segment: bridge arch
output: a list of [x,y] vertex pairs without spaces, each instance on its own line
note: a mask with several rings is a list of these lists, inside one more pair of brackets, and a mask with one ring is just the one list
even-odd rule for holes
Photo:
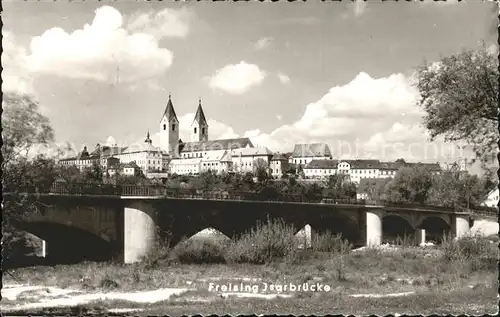
[[412,239],[415,234],[415,230],[411,223],[411,219],[405,215],[398,215],[390,214],[383,217],[382,222],[382,240],[385,242],[395,242],[399,238],[404,238],[405,236]]
[[442,241],[443,236],[448,235],[451,231],[451,226],[448,219],[442,216],[438,215],[429,216],[424,218],[417,228],[421,229],[425,229],[426,241],[433,241],[439,243]]
[[[310,218],[312,219],[306,223],[311,226],[312,236],[328,233],[335,235],[340,234],[342,238],[355,245],[360,244],[363,239],[360,227],[359,220],[352,214],[337,212],[339,213],[331,213],[324,217],[318,217]],[[300,230],[301,228],[296,228]]]
[[103,238],[81,228],[47,221],[40,221],[36,222],[20,222],[16,224],[18,228],[32,234],[45,241],[46,251],[46,258],[48,263],[76,263],[84,260],[95,261],[104,261],[109,260],[116,256],[120,250],[119,245],[114,241],[108,241]]

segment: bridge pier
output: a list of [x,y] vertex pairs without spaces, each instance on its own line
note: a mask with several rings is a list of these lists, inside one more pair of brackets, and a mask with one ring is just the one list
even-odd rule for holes
[[415,229],[415,234],[416,242],[417,246],[418,246],[426,242],[426,234],[425,229],[422,229],[419,228]]
[[383,212],[379,210],[367,210],[366,213],[366,244],[368,247],[373,246],[377,246],[381,244],[382,240],[382,224]]
[[128,206],[124,207],[124,233],[124,261],[126,264],[140,261],[151,252],[155,245],[156,236],[157,232],[156,227],[156,211],[151,205],[147,204],[135,203],[132,208]]
[[467,215],[460,215],[456,214],[454,218],[452,229],[452,231],[456,239],[459,239],[468,235],[470,230],[469,227],[469,216]]
[[299,240],[299,248],[304,249],[308,249],[312,247],[312,229],[310,225],[306,224],[296,235],[296,236]]
[[47,253],[46,242],[45,240],[42,240],[42,252],[41,257],[45,258],[47,257]]

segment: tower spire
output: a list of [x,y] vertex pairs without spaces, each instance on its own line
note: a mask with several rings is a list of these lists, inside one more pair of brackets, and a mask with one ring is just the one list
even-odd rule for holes
[[171,94],[169,94],[169,98],[165,109],[162,117],[163,119],[163,116],[166,116],[168,121],[175,119],[175,121],[178,121],[171,98]]
[[150,133],[148,128],[147,136],[145,140],[145,143],[147,143],[151,144],[152,142],[152,140],[150,138]]

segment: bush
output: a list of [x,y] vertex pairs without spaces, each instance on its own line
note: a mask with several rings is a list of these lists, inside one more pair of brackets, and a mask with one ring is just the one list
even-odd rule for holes
[[225,259],[229,262],[238,263],[266,264],[279,260],[296,261],[298,252],[298,242],[295,236],[295,230],[293,226],[288,225],[281,219],[272,221],[268,219],[267,223],[263,224],[259,222],[255,228],[242,235],[237,240],[232,240]]
[[208,240],[192,239],[188,239],[180,242],[172,251],[174,259],[183,264],[198,264],[221,263],[225,263],[224,251],[225,247],[224,241],[213,242]]
[[448,262],[453,266],[458,267],[463,271],[472,272],[482,270],[492,271],[497,269],[498,255],[498,249],[496,245],[491,244],[487,238],[480,236],[470,236],[455,240],[449,236],[445,236],[441,245],[443,253],[444,260]]
[[108,289],[115,289],[119,287],[118,283],[106,275],[100,282],[99,284],[101,288]]
[[311,240],[311,246],[313,251],[328,252],[333,252],[348,253],[352,248],[348,241],[343,239],[341,234],[337,234],[335,235],[330,232],[325,232],[323,233],[313,234]]
[[170,232],[163,232],[159,226],[156,226],[156,239],[153,248],[149,254],[143,259],[143,264],[144,268],[148,269],[152,269],[158,266],[159,262],[167,258],[171,252],[170,247]]

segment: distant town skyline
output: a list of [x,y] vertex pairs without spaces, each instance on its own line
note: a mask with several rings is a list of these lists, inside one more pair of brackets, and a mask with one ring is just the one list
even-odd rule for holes
[[160,120],[170,93],[179,118],[181,139],[189,139],[189,129],[201,96],[212,139],[249,137],[254,144],[267,147],[273,151],[290,152],[297,143],[328,142],[334,155],[339,147],[348,147],[352,157],[392,160],[402,157],[410,161],[436,162],[459,158],[458,150],[440,140],[430,145],[425,131],[421,126],[423,111],[416,106],[418,95],[412,83],[412,70],[426,60],[430,62],[465,49],[479,48],[482,40],[490,49],[495,50],[497,20],[494,3],[470,1],[437,3],[375,3],[361,2],[325,3],[319,2],[293,3],[121,3],[18,2],[4,1],[3,90],[33,93],[56,131],[56,142],[70,142],[78,152],[84,144],[90,148],[109,139],[124,145],[143,141],[149,129],[154,145],[159,145]]

